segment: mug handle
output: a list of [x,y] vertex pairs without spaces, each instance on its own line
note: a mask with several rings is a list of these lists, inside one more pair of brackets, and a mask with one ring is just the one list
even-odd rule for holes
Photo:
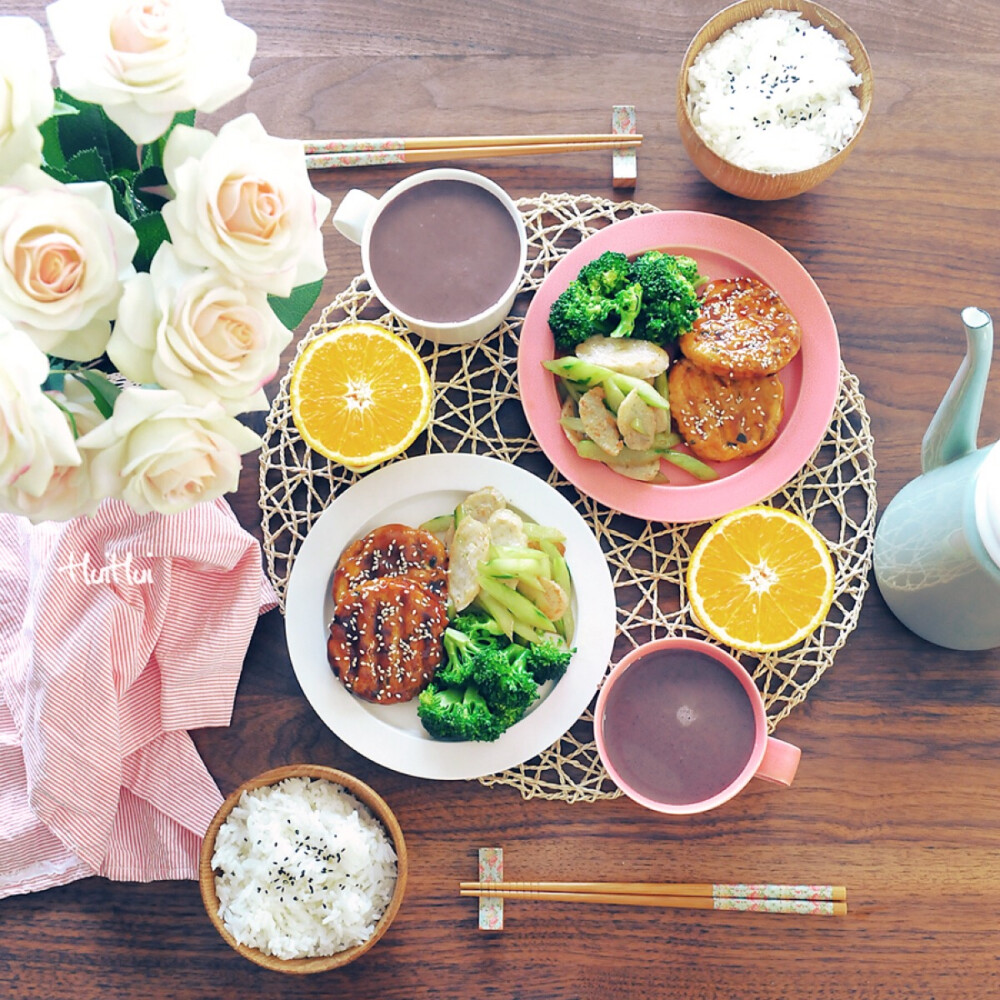
[[791,784],[797,770],[800,761],[801,751],[798,747],[770,736],[767,736],[765,752],[755,776],[765,780],[787,786]]
[[366,192],[359,189],[351,189],[343,198],[333,217],[333,224],[338,231],[356,244],[361,245],[366,222],[377,204],[378,200]]

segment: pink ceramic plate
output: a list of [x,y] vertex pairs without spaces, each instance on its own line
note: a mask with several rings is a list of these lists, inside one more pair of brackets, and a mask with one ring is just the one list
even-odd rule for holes
[[[755,229],[721,216],[681,211],[640,215],[614,224],[585,239],[558,262],[534,296],[523,323],[518,360],[520,394],[530,427],[549,460],[578,490],[617,511],[652,520],[686,523],[712,519],[770,496],[801,470],[821,441],[829,425],[839,389],[839,341],[833,317],[821,292],[801,264],[777,243]],[[587,262],[609,249],[634,256],[651,248],[692,256],[709,278],[754,276],[777,290],[804,330],[801,352],[780,374],[785,389],[785,413],[776,438],[766,450],[748,458],[713,464],[720,478],[705,483],[664,462],[668,484],[646,484],[627,479],[600,463],[581,459],[559,426],[560,403],[555,379],[541,364],[554,356],[554,344],[547,320],[551,305]]]

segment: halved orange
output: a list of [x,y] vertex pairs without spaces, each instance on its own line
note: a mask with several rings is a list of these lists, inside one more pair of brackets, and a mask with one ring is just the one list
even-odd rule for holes
[[826,618],[833,600],[835,573],[832,557],[823,536],[803,518],[787,510],[754,505],[725,515],[705,532],[692,553],[687,573],[688,594],[696,620],[715,638],[732,647],[753,652],[774,651],[790,647],[808,637]]
[[289,388],[289,400],[294,424],[307,444],[319,453],[355,471],[364,471],[403,452],[428,424],[432,408],[433,388],[426,366],[415,350],[403,338],[373,323],[347,322],[314,338],[295,361]]

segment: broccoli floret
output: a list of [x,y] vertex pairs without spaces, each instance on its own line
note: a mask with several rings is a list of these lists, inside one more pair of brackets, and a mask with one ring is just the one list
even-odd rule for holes
[[642,287],[642,308],[635,325],[635,334],[643,338],[663,344],[673,340],[691,328],[699,312],[698,286],[704,281],[694,260],[689,257],[677,257],[658,251],[648,251],[635,259],[629,274]]
[[557,347],[564,350],[571,350],[579,343],[594,335],[607,336],[615,326],[617,318],[613,311],[613,300],[595,295],[579,283],[573,281],[551,306],[548,321]]
[[[459,687],[467,683],[477,673],[479,660],[496,655],[504,657],[503,651],[510,642],[502,633],[493,633],[485,623],[477,617],[468,616],[457,620],[443,633],[443,643],[445,656],[443,665],[437,671],[436,678],[440,683]],[[460,624],[464,625],[469,631],[459,628]]]
[[490,616],[472,611],[466,611],[456,616],[451,622],[452,628],[463,633],[472,638],[480,638],[484,636],[500,637],[504,634],[500,625]]
[[418,716],[429,734],[435,738],[493,741],[522,717],[538,695],[538,683],[527,668],[528,648],[513,642],[496,627],[489,618],[470,613],[456,618],[443,635],[444,660],[430,685],[422,692],[418,701]]
[[697,262],[691,257],[684,255],[676,255],[674,259],[676,266],[683,276],[688,279],[696,289],[707,280],[707,277],[701,274]]
[[505,652],[497,651],[492,655],[479,657],[476,662],[474,681],[492,711],[511,719],[511,724],[521,718],[538,696],[538,684],[526,668],[527,648],[513,643]]
[[630,275],[630,264],[626,254],[607,250],[598,257],[582,267],[577,276],[576,281],[594,294],[610,298],[634,282]]
[[433,680],[418,698],[418,716],[430,736],[439,739],[493,741],[522,718],[538,697],[539,684],[562,677],[573,653],[558,636],[547,637],[544,642],[528,645],[510,640],[491,618],[470,612],[456,617],[443,635],[444,659]]
[[491,712],[482,696],[472,684],[463,688],[443,686],[433,683],[419,695],[417,710],[419,719],[429,734],[436,739],[491,742],[497,739],[504,730],[501,719]]
[[570,351],[579,343],[594,335],[619,337],[630,336],[641,308],[642,292],[638,283],[629,279],[629,262],[624,254],[608,251],[583,267],[576,278],[556,300],[550,309],[549,322],[557,348]]
[[613,304],[612,314],[618,317],[618,324],[609,332],[608,336],[617,338],[631,336],[637,319],[640,314],[642,301],[642,293],[641,286],[636,282],[620,290],[612,300]]
[[526,667],[538,684],[543,684],[550,680],[557,680],[563,676],[575,651],[556,641],[545,641],[541,643],[535,643],[528,647]]

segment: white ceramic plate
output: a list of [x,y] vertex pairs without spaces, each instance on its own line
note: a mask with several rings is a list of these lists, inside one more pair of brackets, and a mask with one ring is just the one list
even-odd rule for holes
[[[540,478],[516,466],[482,456],[438,454],[403,460],[367,475],[337,498],[312,526],[295,559],[289,581],[286,602],[286,634],[292,665],[306,698],[326,725],[349,746],[369,759],[398,772],[431,779],[468,779],[488,775],[520,764],[548,748],[576,722],[596,692],[611,657],[616,625],[615,595],[607,564],[596,538],[572,504]],[[344,547],[374,528],[393,521],[415,526],[437,515],[451,512],[466,495],[489,485],[501,490],[511,507],[538,524],[557,526],[566,536],[566,559],[574,582],[573,609],[576,630],[571,643],[578,649],[560,682],[543,688],[543,696],[523,719],[492,743],[435,741],[429,737],[418,720],[415,701],[400,705],[377,705],[360,700],[345,689],[327,662],[326,643],[333,607],[330,593],[333,570]]]

